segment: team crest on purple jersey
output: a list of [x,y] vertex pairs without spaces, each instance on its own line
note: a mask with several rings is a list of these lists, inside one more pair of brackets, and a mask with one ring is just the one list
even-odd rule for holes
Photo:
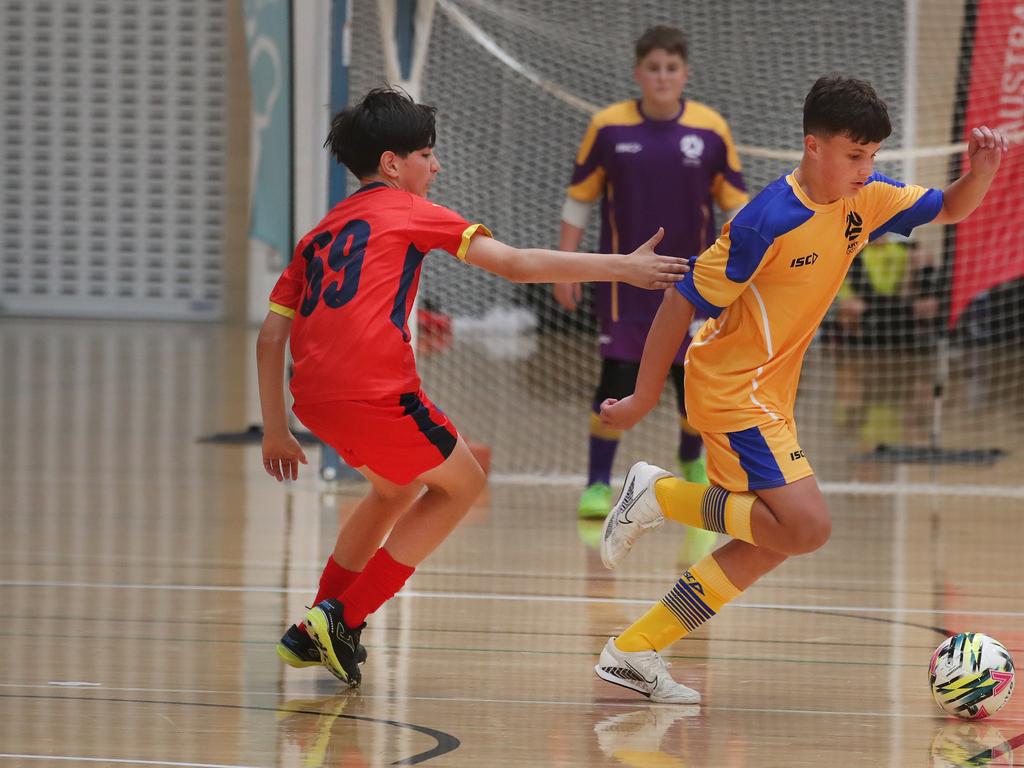
[[703,154],[705,146],[703,139],[698,134],[685,134],[680,141],[680,149],[683,154],[686,161],[693,162],[699,162]]

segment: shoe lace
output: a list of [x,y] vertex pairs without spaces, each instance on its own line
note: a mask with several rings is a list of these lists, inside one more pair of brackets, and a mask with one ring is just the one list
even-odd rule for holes
[[666,662],[658,653],[652,651],[653,655],[651,665],[652,667],[652,671],[659,675],[663,673],[668,675],[668,667],[671,666],[671,662]]

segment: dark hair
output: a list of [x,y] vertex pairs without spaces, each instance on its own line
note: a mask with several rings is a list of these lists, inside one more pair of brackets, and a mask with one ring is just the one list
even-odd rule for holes
[[653,50],[660,49],[672,54],[678,54],[685,63],[688,59],[687,41],[684,32],[678,28],[661,25],[649,27],[640,37],[635,44],[636,61],[638,62],[648,55]]
[[863,144],[881,142],[891,134],[892,128],[886,105],[868,82],[835,74],[818,78],[804,101],[803,126],[804,135],[815,134],[825,136],[845,134],[852,140]]
[[341,110],[331,119],[331,126],[324,145],[339,162],[344,165],[359,179],[377,172],[382,152],[391,151],[404,158],[411,152],[435,145],[435,107],[415,103],[406,92],[389,87],[372,90],[358,103]]

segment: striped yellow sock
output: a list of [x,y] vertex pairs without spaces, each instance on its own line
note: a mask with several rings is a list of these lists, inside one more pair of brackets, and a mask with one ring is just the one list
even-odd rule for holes
[[717,613],[724,605],[739,595],[741,591],[732,583],[722,570],[713,556],[709,554],[685,572],[670,592],[644,615],[615,639],[615,645],[620,650],[628,652],[651,650],[659,651],[692,632]]
[[757,498],[755,494],[748,492],[744,493],[730,492],[718,486],[693,483],[674,477],[659,479],[655,484],[655,494],[664,514],[677,522],[697,528],[724,533],[746,542],[754,544],[751,528],[751,511]]

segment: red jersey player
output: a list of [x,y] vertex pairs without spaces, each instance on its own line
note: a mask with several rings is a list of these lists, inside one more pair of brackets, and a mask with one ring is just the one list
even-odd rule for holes
[[276,650],[292,666],[326,665],[335,676],[352,686],[359,685],[365,652],[359,641],[365,618],[398,592],[420,562],[452,532],[484,486],[484,473],[450,421],[421,391],[407,323],[425,254],[436,248],[515,282],[621,281],[645,288],[667,288],[688,269],[684,260],[654,254],[662,230],[633,253],[597,255],[515,248],[493,239],[487,229],[425,199],[440,166],[432,150],[435,139],[434,108],[416,104],[403,92],[380,88],[335,116],[325,146],[361,181],[361,188],[333,209],[300,242],[271,295],[271,304],[257,341],[257,364],[264,425],[263,458],[266,471],[279,480],[295,478],[306,458],[287,425],[283,387],[286,343],[290,343],[295,368],[291,384],[296,416],[371,482],[371,489],[341,529],[304,625],[291,625]]

